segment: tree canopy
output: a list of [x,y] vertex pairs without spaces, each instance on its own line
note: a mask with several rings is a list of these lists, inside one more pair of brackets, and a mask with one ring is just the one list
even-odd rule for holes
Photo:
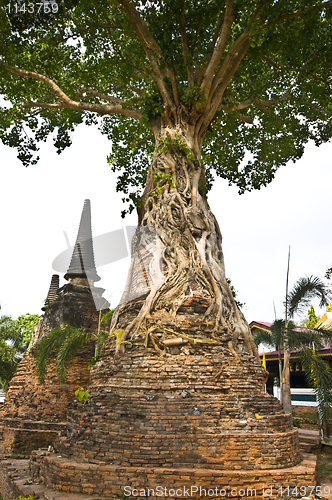
[[33,333],[34,327],[39,320],[39,316],[34,314],[27,314],[19,316],[17,320],[12,319],[11,316],[4,315],[0,317],[0,382],[6,390],[9,382],[15,373],[19,362],[22,358],[23,354],[27,349]]
[[174,116],[179,114],[194,127],[193,154],[205,165],[208,190],[215,174],[238,186],[240,192],[260,188],[272,180],[278,167],[301,157],[306,143],[311,139],[318,145],[329,140],[332,134],[331,78],[332,48],[332,2],[317,0],[251,0],[244,3],[239,0],[189,0],[61,0],[47,4],[22,3],[2,5],[0,23],[0,92],[4,97],[0,118],[1,136],[4,144],[17,148],[19,157],[25,166],[38,161],[38,144],[51,136],[58,153],[71,144],[71,131],[81,123],[99,123],[101,131],[113,141],[109,159],[112,169],[120,172],[117,188],[127,193],[127,200],[137,201],[155,145],[155,126],[161,119],[166,126],[174,125]]

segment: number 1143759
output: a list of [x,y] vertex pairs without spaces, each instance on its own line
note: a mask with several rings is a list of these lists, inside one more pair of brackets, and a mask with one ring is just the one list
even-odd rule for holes
[[5,6],[8,13],[21,14],[27,14],[25,13],[33,14],[37,14],[42,13],[46,14],[51,13],[57,13],[59,8],[56,2],[50,1],[52,2],[38,2],[20,3],[22,2],[16,3],[9,3]]

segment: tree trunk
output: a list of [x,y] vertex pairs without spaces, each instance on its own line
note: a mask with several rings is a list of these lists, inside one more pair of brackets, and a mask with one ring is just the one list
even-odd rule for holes
[[293,420],[291,400],[290,375],[290,351],[289,344],[288,319],[289,315],[288,306],[288,282],[289,278],[290,256],[290,247],[289,245],[288,259],[287,270],[286,285],[285,316],[284,335],[283,339],[284,357],[284,364],[282,374],[281,386],[282,400],[283,407],[285,411],[290,413],[291,417],[291,422],[293,426]]
[[279,345],[278,347],[278,359],[279,373],[279,377],[280,395],[280,400],[283,405],[282,387],[282,366],[281,349]]
[[145,342],[160,350],[166,338],[181,338],[183,343],[212,342],[222,342],[237,357],[244,348],[247,352],[258,356],[256,347],[251,337],[247,323],[242,313],[237,307],[226,279],[219,226],[209,207],[206,196],[204,168],[200,161],[200,145],[193,128],[188,123],[174,126],[154,125],[156,147],[148,173],[146,187],[138,204],[139,224],[132,243],[132,260],[123,297],[113,316],[111,332],[124,330],[117,348],[118,352],[124,351],[125,342],[140,342],[145,334]]
[[289,364],[290,356],[290,352],[288,347],[285,347],[284,352],[284,365],[282,375],[282,382],[281,386],[282,392],[282,401],[283,407],[285,411],[290,413],[292,418],[291,392],[290,385],[290,362]]

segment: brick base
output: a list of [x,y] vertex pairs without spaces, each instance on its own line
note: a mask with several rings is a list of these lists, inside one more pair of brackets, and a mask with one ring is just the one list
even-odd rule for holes
[[[236,498],[258,500],[281,497],[295,496],[296,488],[299,496],[308,496],[316,482],[315,472],[316,457],[312,455],[303,455],[301,463],[294,467],[281,470],[239,471],[216,471],[209,469],[173,469],[122,467],[91,464],[84,465],[48,454],[42,456],[35,452],[30,463],[30,474],[28,470],[28,460],[20,460],[0,461],[0,493],[4,500],[12,500],[20,496],[32,495],[36,498],[52,498],[56,500],[96,500],[117,498],[121,495],[125,498],[145,498],[152,500],[163,498]],[[35,475],[43,470],[46,463],[50,474],[47,480],[49,487],[33,481],[31,471]],[[70,480],[63,481],[61,474],[69,474]],[[103,488],[105,492],[102,496],[96,492]]]
[[181,468],[121,467],[116,465],[84,464],[48,453],[42,455],[38,452],[34,452],[30,460],[30,472],[33,477],[43,481],[46,486],[55,489],[68,492],[96,495],[131,497],[146,497],[152,500],[160,498],[206,498],[220,497],[239,498],[252,498],[259,499],[268,497],[275,498],[282,493],[284,497],[289,492],[290,496],[296,487],[299,495],[304,496],[309,493],[309,488],[316,486],[316,457],[312,455],[304,455],[299,465],[285,469],[253,470],[222,470],[195,468]]

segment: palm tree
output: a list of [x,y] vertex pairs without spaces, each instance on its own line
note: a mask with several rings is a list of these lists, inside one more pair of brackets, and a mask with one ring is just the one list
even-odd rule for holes
[[[326,361],[316,355],[316,349],[310,349],[304,346],[303,347],[301,353],[301,361],[303,366],[304,366],[309,384],[315,391],[318,404],[318,409],[322,438],[326,437],[329,438],[330,434],[329,424],[332,412],[331,406],[332,400],[331,396],[332,380],[332,370]],[[331,340],[331,332],[330,330],[329,335]]]
[[[283,343],[284,351],[284,364],[282,372],[281,383],[282,401],[284,409],[292,415],[290,383],[290,338],[288,330],[288,323],[293,318],[296,313],[300,313],[308,307],[313,298],[319,298],[320,302],[318,306],[322,307],[328,303],[330,293],[326,285],[318,277],[312,276],[305,276],[297,281],[289,293],[286,294],[285,305],[285,326]],[[308,338],[309,332],[305,332]]]
[[[265,330],[260,330],[256,333],[254,337],[254,341],[257,347],[261,344],[264,344],[277,350],[278,352],[279,375],[279,379],[281,380],[282,370],[282,357],[281,353],[283,346],[285,325],[285,321],[281,319],[277,319],[271,327],[271,331]],[[294,331],[295,325],[292,321],[288,323],[288,335],[290,339],[295,340]]]

